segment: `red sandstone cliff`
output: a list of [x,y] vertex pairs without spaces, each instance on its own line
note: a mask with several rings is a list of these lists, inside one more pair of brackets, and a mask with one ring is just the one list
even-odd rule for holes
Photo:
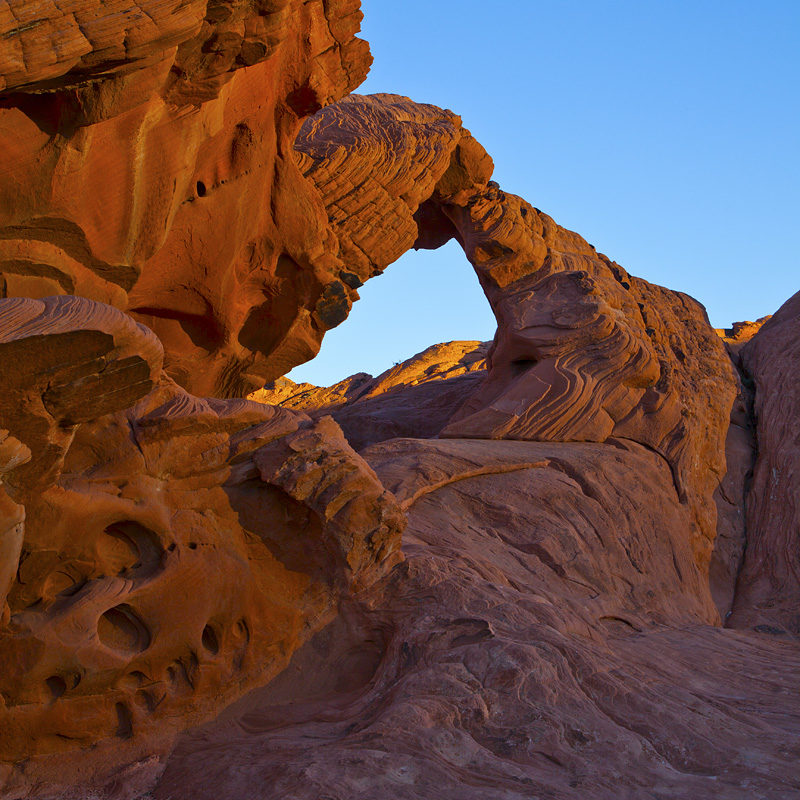
[[[724,341],[711,329],[702,306],[686,295],[646,283],[492,180],[492,160],[454,113],[394,95],[344,97],[362,81],[371,57],[358,32],[359,0],[223,0],[206,4],[12,4],[0,24],[0,367],[4,388],[0,411],[0,796],[13,800],[86,794],[129,800],[147,790],[166,798],[441,798],[797,796],[800,741],[796,468],[797,297],[757,331],[734,328]],[[361,285],[413,247],[436,248],[453,237],[462,245],[499,323],[494,342],[438,345],[373,379],[361,374],[326,390],[290,385],[279,377],[314,355],[325,332],[344,321]],[[268,382],[252,401],[236,399]]]

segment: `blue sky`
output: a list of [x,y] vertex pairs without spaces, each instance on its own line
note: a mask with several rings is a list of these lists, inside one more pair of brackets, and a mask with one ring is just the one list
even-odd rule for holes
[[[363,0],[362,36],[370,42],[375,62],[361,93],[393,92],[454,110],[495,159],[495,180],[581,235],[636,276],[689,293],[704,304],[715,327],[771,313],[800,286],[794,237],[800,230],[800,1],[678,0],[495,0],[490,4],[476,0]],[[360,290],[362,298],[344,324],[327,335],[318,358],[292,371],[291,378],[326,385],[357,371],[377,373],[433,343],[454,339],[490,339],[495,322],[459,246],[452,243],[439,251],[408,254]]]

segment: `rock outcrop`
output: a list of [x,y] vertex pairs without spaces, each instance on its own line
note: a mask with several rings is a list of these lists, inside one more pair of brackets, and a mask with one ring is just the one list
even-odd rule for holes
[[400,437],[432,438],[441,432],[457,409],[485,377],[485,358],[490,343],[454,341],[433,346],[405,361],[394,366],[375,378],[365,373],[353,375],[329,387],[319,387],[308,384],[296,384],[284,378],[250,395],[251,400],[306,412],[314,417],[329,413],[341,427],[350,443],[357,450],[378,442]]
[[741,350],[743,368],[754,386],[754,408],[757,454],[746,503],[747,549],[739,581],[730,624],[738,628],[748,627],[775,636],[800,636],[800,452],[798,448],[798,418],[800,414],[800,338],[797,333],[800,320],[800,294],[790,298]]
[[741,350],[741,348],[751,340],[771,317],[771,314],[754,321],[744,321],[734,322],[730,328],[720,329],[715,329],[715,331],[724,341],[732,357],[736,357]]
[[[103,2],[35,5],[15,1],[0,18],[0,399],[0,796],[5,800],[83,796],[130,800],[152,789],[157,798],[238,799],[259,791],[274,798],[683,797],[797,797],[800,745],[797,530],[798,296],[770,319],[714,333],[699,302],[636,277],[492,179],[492,160],[454,113],[394,95],[345,96],[361,82],[371,61],[367,45],[355,37],[361,17],[358,0],[217,0],[179,4]],[[460,243],[499,322],[495,341],[439,344],[376,377],[360,374],[327,389],[293,384],[280,377],[315,354],[326,331],[345,320],[361,286],[411,248],[436,248],[452,238]]]
[[167,373],[191,392],[221,396],[241,396],[315,355],[324,332],[338,322],[352,292],[339,278],[338,245],[318,196],[299,171],[292,148],[303,118],[355,88],[364,78],[371,60],[367,44],[355,37],[361,18],[358,0],[214,0],[170,5],[158,2],[44,4],[14,2],[0,23],[0,143],[4,157],[0,177],[0,296],[78,295],[116,306],[153,329],[165,347]]
[[800,653],[797,646],[770,636],[727,630],[700,622],[713,616],[685,531],[692,521],[678,501],[665,460],[640,445],[460,440],[395,440],[366,449],[364,455],[409,514],[404,540],[406,559],[363,605],[352,607],[297,655],[287,671],[268,688],[253,693],[214,722],[182,737],[153,796],[163,800],[184,792],[200,800],[245,797],[252,786],[269,786],[274,796],[301,800],[390,797],[410,800],[649,797],[796,797],[800,731],[796,694]]
[[[456,237],[476,272],[498,321],[498,332],[487,356],[488,379],[456,412],[442,433],[443,437],[603,442],[611,437],[632,439],[656,451],[669,463],[681,501],[692,510],[694,557],[707,570],[717,526],[713,495],[725,473],[724,443],[737,380],[722,342],[709,325],[704,309],[689,297],[634,278],[582,239],[521,199],[503,192],[491,179],[491,160],[454,114],[391,95],[351,98],[323,110],[305,124],[298,142],[305,174],[316,183],[346,254],[350,241],[361,256],[356,274],[362,281],[397,257],[395,232],[405,231],[403,241],[409,247],[416,226],[415,247],[434,247]],[[399,179],[412,174],[414,184]]]
[[56,297],[45,300],[0,300],[0,359],[16,382],[8,387],[0,411],[3,462],[2,615],[0,634],[0,762],[19,766],[3,788],[3,797],[40,796],[51,787],[82,783],[87,791],[114,779],[120,764],[152,762],[151,781],[177,732],[208,717],[250,688],[274,677],[302,643],[332,620],[342,599],[372,583],[397,560],[404,514],[370,468],[351,448],[334,422],[242,400],[202,400],[189,395],[161,372],[162,351],[154,335],[115,309],[80,298]]

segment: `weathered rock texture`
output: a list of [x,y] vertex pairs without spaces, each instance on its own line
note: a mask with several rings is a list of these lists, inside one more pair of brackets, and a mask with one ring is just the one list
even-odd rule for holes
[[3,444],[3,512],[0,654],[0,761],[19,765],[4,788],[4,796],[37,795],[53,783],[79,781],[99,789],[123,765],[165,753],[177,731],[207,717],[249,688],[276,675],[296,648],[333,618],[341,598],[372,582],[395,561],[405,516],[365,462],[354,453],[330,417],[313,422],[306,415],[242,400],[201,400],[188,394],[161,373],[161,349],[155,336],[113,308],[80,298],[56,297],[45,300],[0,300],[0,360],[18,366],[0,409],[0,426],[7,431]]
[[396,440],[366,449],[366,457],[409,514],[404,546],[407,559],[365,603],[353,608],[299,653],[279,680],[225,712],[219,720],[182,738],[154,795],[159,800],[185,792],[199,800],[247,796],[254,786],[270,787],[256,797],[429,800],[564,798],[797,797],[800,723],[796,695],[800,650],[772,637],[703,625],[714,615],[684,531],[692,522],[676,497],[665,460],[638,444]]
[[744,321],[734,322],[730,328],[722,329],[715,329],[715,331],[723,340],[732,356],[733,357],[737,356],[743,346],[751,340],[771,317],[771,314],[754,321]]
[[456,237],[474,268],[498,321],[498,332],[487,357],[488,378],[451,419],[441,435],[455,437],[601,442],[613,436],[637,441],[663,456],[670,465],[679,497],[693,513],[693,548],[699,565],[708,568],[716,529],[716,508],[712,497],[725,472],[724,442],[736,390],[735,375],[722,343],[710,327],[703,308],[691,298],[632,277],[573,232],[564,229],[522,199],[502,192],[491,179],[492,162],[454,114],[391,95],[351,98],[323,110],[305,124],[298,141],[304,171],[321,192],[331,221],[360,281],[397,257],[396,235],[404,246],[432,247]]
[[[357,38],[359,0],[215,0],[209,3],[15,4],[0,13],[0,378],[0,796],[9,800],[87,794],[129,800],[154,785],[157,798],[294,798],[797,797],[800,744],[796,441],[799,300],[792,300],[745,345],[747,325],[720,339],[694,299],[635,278],[579,237],[491,180],[492,160],[452,112],[392,95],[341,98],[363,79],[371,57]],[[326,390],[277,382],[254,402],[237,399],[315,355],[324,332],[345,320],[359,287],[410,248],[436,248],[453,237],[462,245],[498,320],[494,342],[439,345],[373,379],[361,374]],[[183,735],[249,690],[272,682],[204,728]]]
[[743,367],[754,384],[757,455],[746,503],[747,549],[730,624],[736,627],[751,627],[769,634],[800,636],[800,448],[800,334],[800,293],[786,302],[741,351]]
[[339,280],[338,244],[316,192],[302,176],[293,156],[293,142],[304,117],[359,85],[371,61],[366,43],[354,37],[360,22],[359,0],[217,0],[179,4],[116,2],[35,5],[18,1],[0,12],[0,124],[0,295],[7,296],[79,295],[122,308],[153,329],[165,347],[167,373],[192,392],[238,397],[315,355],[324,332],[346,316],[353,291]]

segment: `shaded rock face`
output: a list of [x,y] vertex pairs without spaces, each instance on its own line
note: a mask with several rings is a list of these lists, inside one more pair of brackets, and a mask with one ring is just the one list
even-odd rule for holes
[[346,610],[340,620],[298,653],[287,671],[267,689],[256,691],[211,724],[181,738],[154,795],[160,800],[185,792],[202,800],[247,796],[251,786],[270,786],[264,797],[363,799],[385,796],[407,799],[646,797],[794,797],[798,789],[795,760],[800,753],[800,723],[794,698],[800,657],[796,644],[701,624],[713,616],[685,531],[691,519],[678,502],[664,460],[640,445],[459,440],[395,440],[367,448],[363,454],[409,514],[404,543],[406,559],[364,604]]
[[333,618],[341,598],[370,584],[397,559],[404,514],[367,464],[356,455],[330,417],[313,422],[306,415],[242,400],[202,400],[187,394],[161,372],[161,349],[155,336],[113,308],[77,297],[0,301],[0,358],[21,365],[9,403],[0,409],[3,443],[2,623],[0,629],[0,762],[22,765],[4,787],[4,796],[19,796],[75,781],[97,789],[114,776],[118,765],[165,753],[178,730],[205,718],[249,688],[276,675],[299,645]]
[[798,477],[798,426],[800,351],[798,324],[800,317],[800,295],[795,295],[786,302],[741,351],[742,364],[754,386],[754,410],[757,454],[746,503],[747,548],[730,624],[738,628],[752,627],[775,636],[800,636],[800,501]]
[[[358,0],[225,0],[209,3],[12,7],[13,22],[0,17],[0,170],[0,667],[0,794],[5,798],[99,795],[129,800],[152,788],[157,797],[391,797],[793,796],[799,750],[795,425],[796,297],[753,335],[757,323],[716,335],[696,300],[638,279],[542,212],[491,182],[492,160],[452,112],[392,95],[342,97],[363,79],[371,57],[355,35],[360,19]],[[411,248],[436,248],[453,237],[461,244],[499,321],[495,341],[439,344],[375,378],[360,374],[329,388],[292,385],[279,377],[315,354],[325,331],[344,321],[360,286]],[[252,401],[236,399],[269,381]],[[254,686],[256,692],[212,719]]]

